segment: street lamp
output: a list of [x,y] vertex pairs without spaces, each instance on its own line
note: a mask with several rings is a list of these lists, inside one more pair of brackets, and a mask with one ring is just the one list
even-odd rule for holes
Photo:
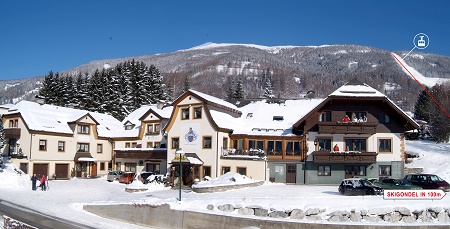
[[179,174],[179,201],[181,201],[182,185],[182,156],[183,152],[181,148],[175,150],[175,155],[178,154],[179,154],[179,171],[180,169]]

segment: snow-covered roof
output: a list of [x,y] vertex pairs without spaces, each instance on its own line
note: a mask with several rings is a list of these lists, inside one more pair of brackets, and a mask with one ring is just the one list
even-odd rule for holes
[[218,98],[201,92],[190,89],[189,90],[189,91],[198,96],[204,99],[205,100],[215,104],[221,105],[235,110],[239,110],[239,108],[237,108],[237,106],[224,100]]
[[362,83],[356,80],[353,80],[340,87],[329,95],[329,97],[381,97],[386,97],[384,94],[364,83]]
[[298,100],[287,100],[282,103],[269,103],[265,100],[253,102],[241,108],[242,113],[241,117],[235,118],[230,115],[220,112],[212,110],[210,112],[214,120],[219,127],[233,130],[233,134],[257,135],[272,136],[279,136],[292,135],[292,128],[293,124],[305,115],[312,109],[323,101],[323,99],[302,99]]
[[89,115],[98,123],[97,128],[98,135],[102,137],[111,137],[111,131],[121,125],[121,122],[109,115],[70,108],[56,106],[47,104],[41,105],[37,103],[28,101],[21,101],[14,106],[11,107],[5,115],[14,114],[18,114],[20,113],[25,123],[30,130],[68,134],[73,134],[73,130],[70,128],[69,123],[74,122],[87,115]]
[[[126,117],[122,122],[122,126],[115,131],[113,135],[115,136],[113,137],[138,137],[141,127],[141,121],[146,117],[144,117],[148,112],[152,112],[164,119],[169,119],[171,115],[173,108],[172,106],[164,107],[161,109],[158,108],[157,105],[144,105],[139,108],[135,110]],[[130,123],[134,125],[133,129],[125,130],[123,126],[127,124]]]

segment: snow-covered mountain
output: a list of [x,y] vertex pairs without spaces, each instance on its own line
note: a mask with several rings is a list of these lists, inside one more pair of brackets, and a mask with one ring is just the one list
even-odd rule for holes
[[[407,110],[412,110],[416,98],[421,89],[417,84],[404,70],[389,51],[372,47],[353,45],[293,46],[276,46],[270,47],[258,45],[240,44],[223,44],[208,43],[188,49],[169,53],[113,59],[97,60],[63,72],[72,76],[93,72],[96,69],[110,68],[126,60],[135,59],[149,65],[153,64],[160,70],[165,82],[173,85],[175,90],[175,97],[182,89],[186,77],[192,88],[221,98],[225,98],[227,87],[227,78],[242,81],[246,98],[261,97],[266,77],[271,77],[275,96],[283,98],[302,98],[306,92],[311,90],[315,91],[317,96],[324,97],[351,79],[355,77],[364,82],[387,94],[391,99]],[[404,61],[405,65],[419,73],[426,86],[431,86],[428,81],[436,83],[440,80],[429,80],[429,78],[439,78],[450,79],[450,57],[432,54],[418,53],[411,53]],[[0,95],[2,103],[9,102],[13,99],[29,99],[40,85],[41,77],[12,81],[0,81]],[[407,51],[397,51],[397,56],[404,56]],[[28,86],[23,86],[26,82]]]

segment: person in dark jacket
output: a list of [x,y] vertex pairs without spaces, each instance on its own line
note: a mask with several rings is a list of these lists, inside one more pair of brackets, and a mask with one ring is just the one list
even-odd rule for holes
[[32,184],[32,190],[35,191],[36,191],[37,188],[36,185],[38,179],[35,173],[31,178]]

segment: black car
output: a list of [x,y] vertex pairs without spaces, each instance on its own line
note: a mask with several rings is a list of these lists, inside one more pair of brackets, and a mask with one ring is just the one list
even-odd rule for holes
[[137,178],[143,183],[146,184],[150,182],[151,182],[150,178],[155,178],[153,177],[155,176],[151,177],[153,175],[157,175],[153,172],[142,172],[140,173],[139,173]]
[[338,189],[340,194],[343,195],[381,195],[383,194],[383,190],[381,187],[373,185],[372,183],[365,179],[359,178],[351,178],[347,179],[344,179],[341,183]]
[[450,192],[450,185],[444,180],[438,176],[433,174],[407,174],[404,179],[410,182],[415,185],[422,187],[424,189],[440,189],[446,192]]

